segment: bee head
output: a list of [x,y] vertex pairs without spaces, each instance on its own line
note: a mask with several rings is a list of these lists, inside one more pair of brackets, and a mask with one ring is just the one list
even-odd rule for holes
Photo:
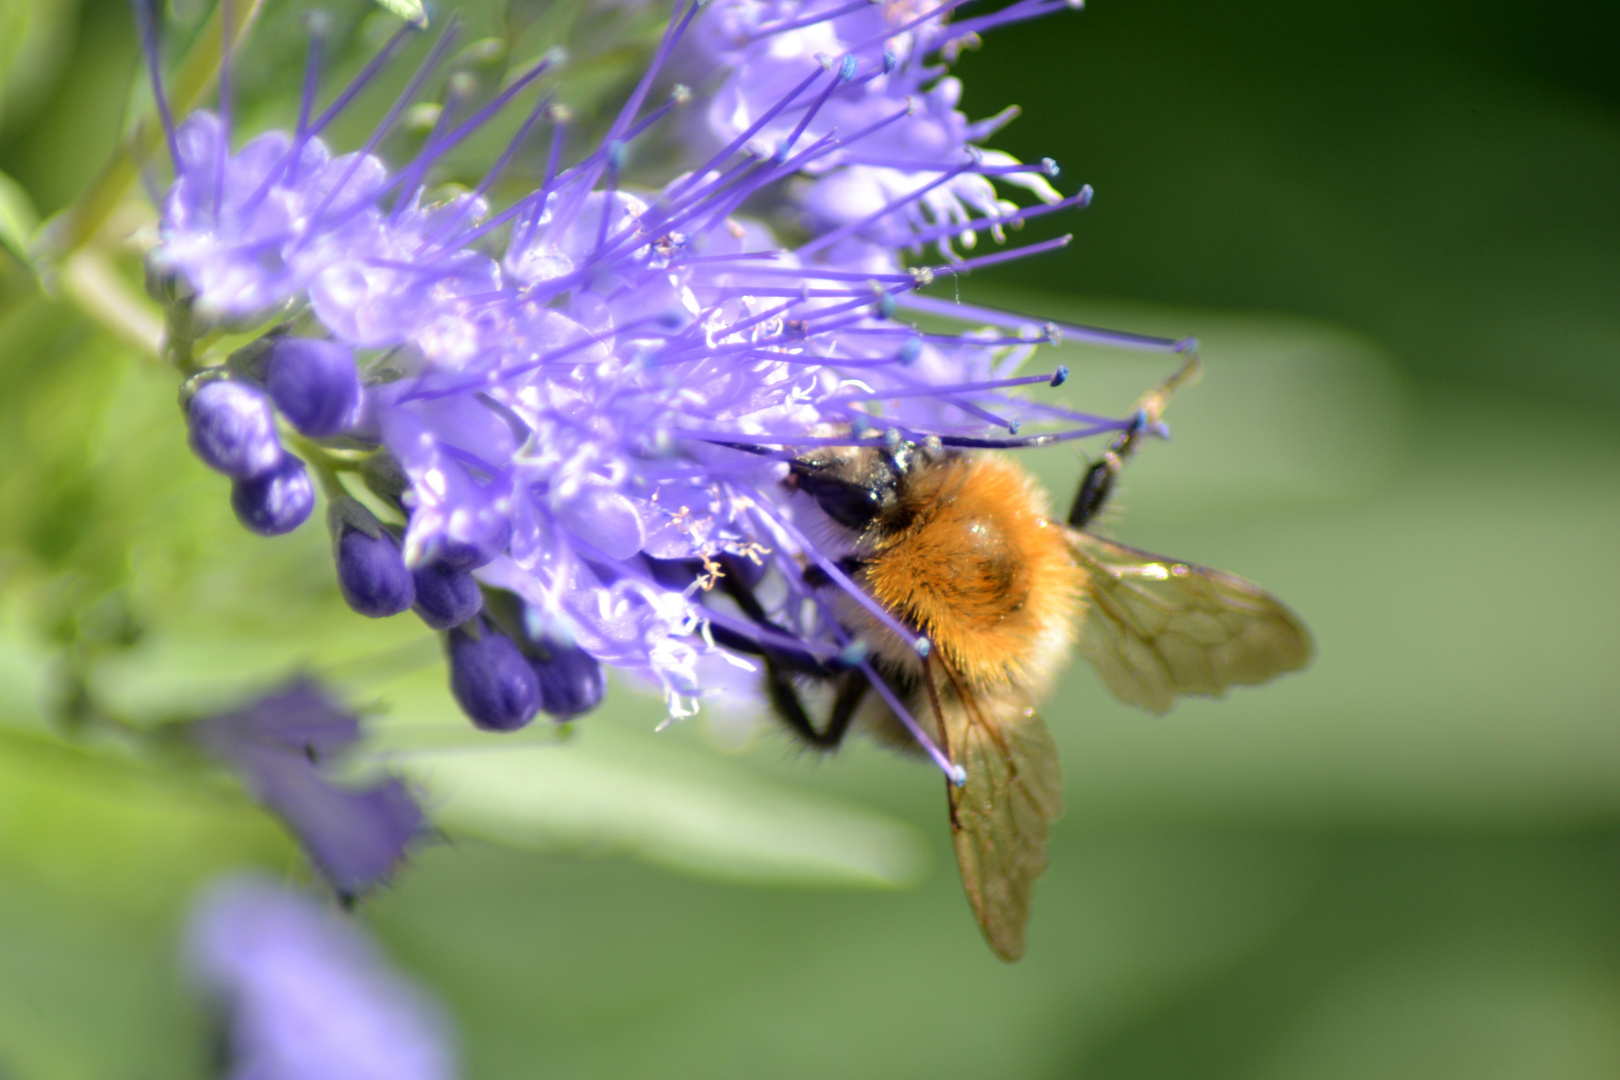
[[873,526],[894,526],[894,518],[902,512],[902,495],[912,474],[939,455],[939,450],[913,442],[899,441],[892,445],[831,448],[807,454],[794,461],[788,482],[812,498],[831,519],[852,530],[863,531]]

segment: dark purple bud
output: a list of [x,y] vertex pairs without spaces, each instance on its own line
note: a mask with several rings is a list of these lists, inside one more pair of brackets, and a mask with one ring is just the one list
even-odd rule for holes
[[349,426],[360,402],[361,388],[353,355],[347,347],[336,342],[309,338],[284,337],[276,340],[271,347],[266,367],[267,388],[277,407],[300,432],[313,437],[323,437],[337,434]]
[[461,627],[449,633],[450,688],[461,709],[478,728],[494,731],[511,731],[523,727],[533,719],[541,705],[541,691],[538,677],[528,661],[512,640],[487,625],[477,637]]
[[413,573],[415,596],[414,609],[427,625],[436,630],[448,629],[460,625],[478,613],[483,603],[482,593],[476,581],[469,572],[451,567],[437,561],[416,569]]
[[405,565],[398,542],[385,531],[374,537],[357,528],[343,528],[335,544],[335,556],[339,586],[345,600],[354,611],[371,618],[382,618],[398,614],[411,608],[416,601],[416,590],[412,574]]
[[275,536],[289,532],[301,525],[311,514],[315,501],[313,483],[302,461],[291,455],[285,455],[273,471],[250,479],[237,479],[233,485],[232,505],[240,522],[251,531],[264,536]]
[[268,474],[281,463],[282,451],[276,435],[274,411],[268,399],[254,387],[234,380],[215,378],[199,387],[186,404],[191,446],[199,458],[210,467],[237,480],[245,480]]
[[459,570],[473,570],[485,565],[503,552],[511,542],[511,525],[506,520],[490,524],[478,541],[448,541],[442,544],[437,553],[437,561]]
[[542,639],[534,643],[536,654],[529,659],[539,682],[543,710],[558,720],[565,720],[594,709],[605,696],[607,686],[604,668],[596,658],[577,646],[548,639]]

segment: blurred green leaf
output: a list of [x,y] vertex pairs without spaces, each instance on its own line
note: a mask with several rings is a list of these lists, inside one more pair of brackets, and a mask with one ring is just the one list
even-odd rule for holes
[[0,0],[0,126],[13,130],[25,121],[58,76],[69,53],[79,6],[76,0]]
[[91,752],[47,738],[0,732],[0,1068],[7,1077],[74,1080],[142,1075],[184,1077],[200,1073],[200,1026],[194,1005],[177,980],[177,922],[200,882],[230,868],[253,864],[272,872],[288,866],[293,852],[275,825],[240,796],[109,754]]
[[528,736],[508,738],[472,732],[448,695],[445,674],[437,666],[387,687],[386,698],[394,704],[378,735],[384,748],[404,730],[445,723],[467,735],[458,747],[398,753],[394,760],[424,788],[435,824],[452,837],[478,837],[533,851],[632,856],[689,873],[741,881],[894,888],[915,883],[928,865],[928,850],[914,828],[880,813],[800,791],[762,777],[743,762],[654,729],[662,705],[617,686],[610,706],[581,719],[574,738],[537,744]]
[[[1148,440],[1123,475],[1107,522],[1181,522],[1240,519],[1255,514],[1336,504],[1365,496],[1389,479],[1407,444],[1411,394],[1386,352],[1375,343],[1336,325],[1291,316],[1204,311],[1151,305],[1091,302],[1033,292],[1009,292],[968,282],[963,298],[1036,317],[1176,338],[1197,337],[1205,370],[1201,380],[1178,391],[1164,414],[1173,436],[1169,444]],[[1179,356],[1069,344],[1040,353],[1037,364],[1066,364],[1072,373],[1061,389],[1040,395],[1086,413],[1125,417],[1138,397],[1180,366]],[[1020,452],[1020,458],[1048,483],[1059,512],[1064,512],[1089,459],[1101,451],[1103,439]]]
[[8,175],[0,172],[0,242],[26,264],[31,264],[29,242],[39,224],[39,215],[26,191]]
[[1608,968],[1566,934],[1529,942],[1517,935],[1493,940],[1464,933],[1415,949],[1385,949],[1326,980],[1302,1004],[1255,1075],[1262,1080],[1291,1080],[1304,1076],[1328,1080],[1357,1080],[1364,1077],[1422,1077],[1428,1080],[1514,1080],[1521,1077],[1566,1080],[1620,1075],[1620,984]]

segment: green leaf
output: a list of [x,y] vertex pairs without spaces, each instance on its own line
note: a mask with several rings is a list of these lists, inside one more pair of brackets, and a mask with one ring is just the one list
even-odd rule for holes
[[452,837],[476,837],[527,850],[632,856],[687,873],[753,883],[794,883],[857,887],[900,887],[916,883],[928,864],[925,841],[914,827],[871,810],[798,791],[760,776],[741,760],[689,742],[680,731],[654,731],[660,705],[616,686],[607,706],[579,721],[577,736],[559,740],[542,720],[522,735],[504,737],[473,732],[448,695],[441,667],[393,683],[386,695],[395,706],[379,733],[383,746],[436,733],[440,747],[392,757],[426,792],[436,825]]
[[869,811],[809,797],[694,760],[690,753],[674,752],[662,760],[620,757],[611,747],[531,746],[486,753],[437,754],[420,758],[413,770],[437,804],[436,821],[449,835],[477,836],[530,850],[632,855],[673,869],[742,881],[890,887],[913,884],[925,865],[923,842],[913,828]]
[[0,242],[27,265],[32,265],[29,242],[39,224],[39,215],[30,197],[20,184],[5,173],[0,172]]

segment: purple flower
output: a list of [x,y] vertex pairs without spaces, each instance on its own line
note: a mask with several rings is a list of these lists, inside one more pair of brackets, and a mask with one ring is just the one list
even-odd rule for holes
[[[1051,206],[1064,202],[1046,180],[1057,173],[1051,161],[1025,167],[1009,155],[976,145],[1017,115],[1016,108],[974,124],[956,109],[962,86],[940,63],[991,26],[1042,15],[1069,6],[1060,0],[1023,0],[992,14],[952,25],[948,18],[964,1],[915,3],[893,0],[856,4],[833,0],[716,0],[706,11],[691,39],[693,51],[732,69],[702,117],[713,137],[723,143],[743,136],[773,150],[796,135],[802,144],[837,139],[830,151],[803,165],[815,179],[799,198],[814,233],[856,236],[884,248],[917,248],[932,241],[946,260],[958,258],[952,241],[969,250],[977,244],[977,228],[988,227],[999,243],[1005,222],[1028,215],[996,193],[992,178],[1021,187]],[[880,137],[847,136],[876,130]]]
[[325,777],[322,766],[358,741],[361,734],[358,717],[339,706],[310,679],[299,679],[237,711],[217,715],[188,725],[190,736],[205,752],[235,769],[254,796],[287,825],[320,873],[341,897],[357,897],[389,878],[423,827],[423,813],[401,780],[392,777],[358,788],[338,787]]
[[[603,664],[662,688],[673,715],[689,711],[733,646],[773,634],[808,658],[838,658],[849,635],[802,581],[805,566],[828,566],[825,506],[793,495],[784,481],[795,457],[818,445],[1016,446],[1116,432],[1127,423],[1056,408],[1011,391],[1055,378],[1013,374],[1059,328],[928,297],[936,279],[1059,246],[1064,240],[964,259],[978,231],[1086,201],[1086,191],[1060,202],[1046,181],[1049,165],[1029,167],[973,146],[1007,117],[972,125],[955,108],[960,88],[935,61],[990,25],[1063,7],[1059,0],[1020,0],[996,13],[949,23],[960,0],[934,5],[718,0],[708,8],[682,3],[644,76],[596,147],[570,147],[567,114],[537,103],[489,175],[472,190],[435,202],[423,182],[437,160],[518,98],[553,58],[517,78],[478,111],[441,122],[415,159],[392,171],[368,153],[335,157],[320,140],[327,114],[294,134],[261,135],[232,154],[221,122],[199,112],[175,132],[175,175],[152,262],[187,285],[197,319],[230,323],[297,310],[356,357],[365,391],[336,439],[305,439],[321,470],[358,473],[393,510],[420,617],[438,630],[463,625],[496,594],[519,604],[530,640],[566,642],[584,658],[564,678],[569,714],[596,702]],[[527,722],[531,709],[516,677],[466,682],[456,696],[485,727]],[[726,566],[749,566],[769,604],[768,628],[704,602]],[[687,133],[689,170],[627,176],[628,148],[650,131]],[[488,201],[494,180],[540,132],[549,132],[547,164],[526,193],[501,206]],[[660,101],[650,93],[671,66],[719,68],[719,91],[703,102],[681,85]],[[794,205],[812,237],[793,249],[751,208]],[[455,659],[491,637],[464,632],[451,639],[452,671],[518,671],[512,664]],[[957,335],[922,331],[904,319],[916,312],[984,325]],[[449,49],[447,29],[391,116],[400,113]],[[313,435],[293,386],[271,391],[292,424]],[[1024,209],[996,194],[995,180],[1021,185],[1049,204]],[[1089,340],[1169,351],[1177,343],[1079,330]],[[835,575],[854,601],[898,633],[906,630],[850,582]],[[327,401],[325,368],[311,370],[310,398]],[[937,245],[943,264],[918,262],[924,245]],[[374,62],[339,102],[379,69]]]
[[216,1005],[227,1028],[226,1047],[229,1080],[450,1080],[459,1075],[452,1026],[442,1007],[417,985],[391,967],[357,921],[286,888],[252,877],[238,877],[215,884],[199,899],[187,926],[185,949],[191,976]]

